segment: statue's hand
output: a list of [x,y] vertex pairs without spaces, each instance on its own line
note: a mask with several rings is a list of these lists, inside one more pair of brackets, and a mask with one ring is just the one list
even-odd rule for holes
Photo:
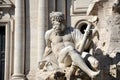
[[97,29],[95,28],[96,29],[92,29],[92,40],[96,35],[98,40],[99,40],[99,33]]
[[92,32],[91,28],[90,30],[84,32],[87,34],[87,37],[91,37],[92,33]]

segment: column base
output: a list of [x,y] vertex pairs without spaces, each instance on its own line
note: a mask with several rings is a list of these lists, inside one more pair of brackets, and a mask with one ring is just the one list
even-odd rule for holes
[[12,78],[11,80],[25,80],[25,75],[23,74],[14,74],[13,73]]

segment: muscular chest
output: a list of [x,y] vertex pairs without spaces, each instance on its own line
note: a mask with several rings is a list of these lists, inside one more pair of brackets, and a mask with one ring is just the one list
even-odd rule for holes
[[64,42],[72,42],[72,38],[71,34],[66,34],[61,36],[59,35],[52,35],[51,38],[52,43],[56,43],[55,44],[57,43]]

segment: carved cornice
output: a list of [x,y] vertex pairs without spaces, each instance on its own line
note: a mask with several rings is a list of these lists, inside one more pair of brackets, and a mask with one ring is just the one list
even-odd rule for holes
[[0,9],[3,8],[9,8],[13,7],[13,3],[9,0],[0,0]]
[[12,8],[14,8],[14,5],[10,2],[8,2],[4,0],[0,0],[0,19],[2,19],[3,14],[4,16],[4,11],[7,10],[8,10],[8,12],[9,14],[9,10]]
[[12,4],[0,4],[0,8],[11,8],[12,6]]

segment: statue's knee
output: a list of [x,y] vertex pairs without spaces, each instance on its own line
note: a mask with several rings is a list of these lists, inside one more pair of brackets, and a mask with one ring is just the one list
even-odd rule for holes
[[91,55],[88,59],[88,61],[89,61],[91,66],[96,70],[98,69],[99,65],[99,61],[95,58],[92,56]]
[[99,62],[96,60],[95,60],[93,65],[95,66],[92,66],[96,69],[98,69],[99,65]]
[[68,46],[68,48],[70,51],[74,50],[74,47],[72,46]]

